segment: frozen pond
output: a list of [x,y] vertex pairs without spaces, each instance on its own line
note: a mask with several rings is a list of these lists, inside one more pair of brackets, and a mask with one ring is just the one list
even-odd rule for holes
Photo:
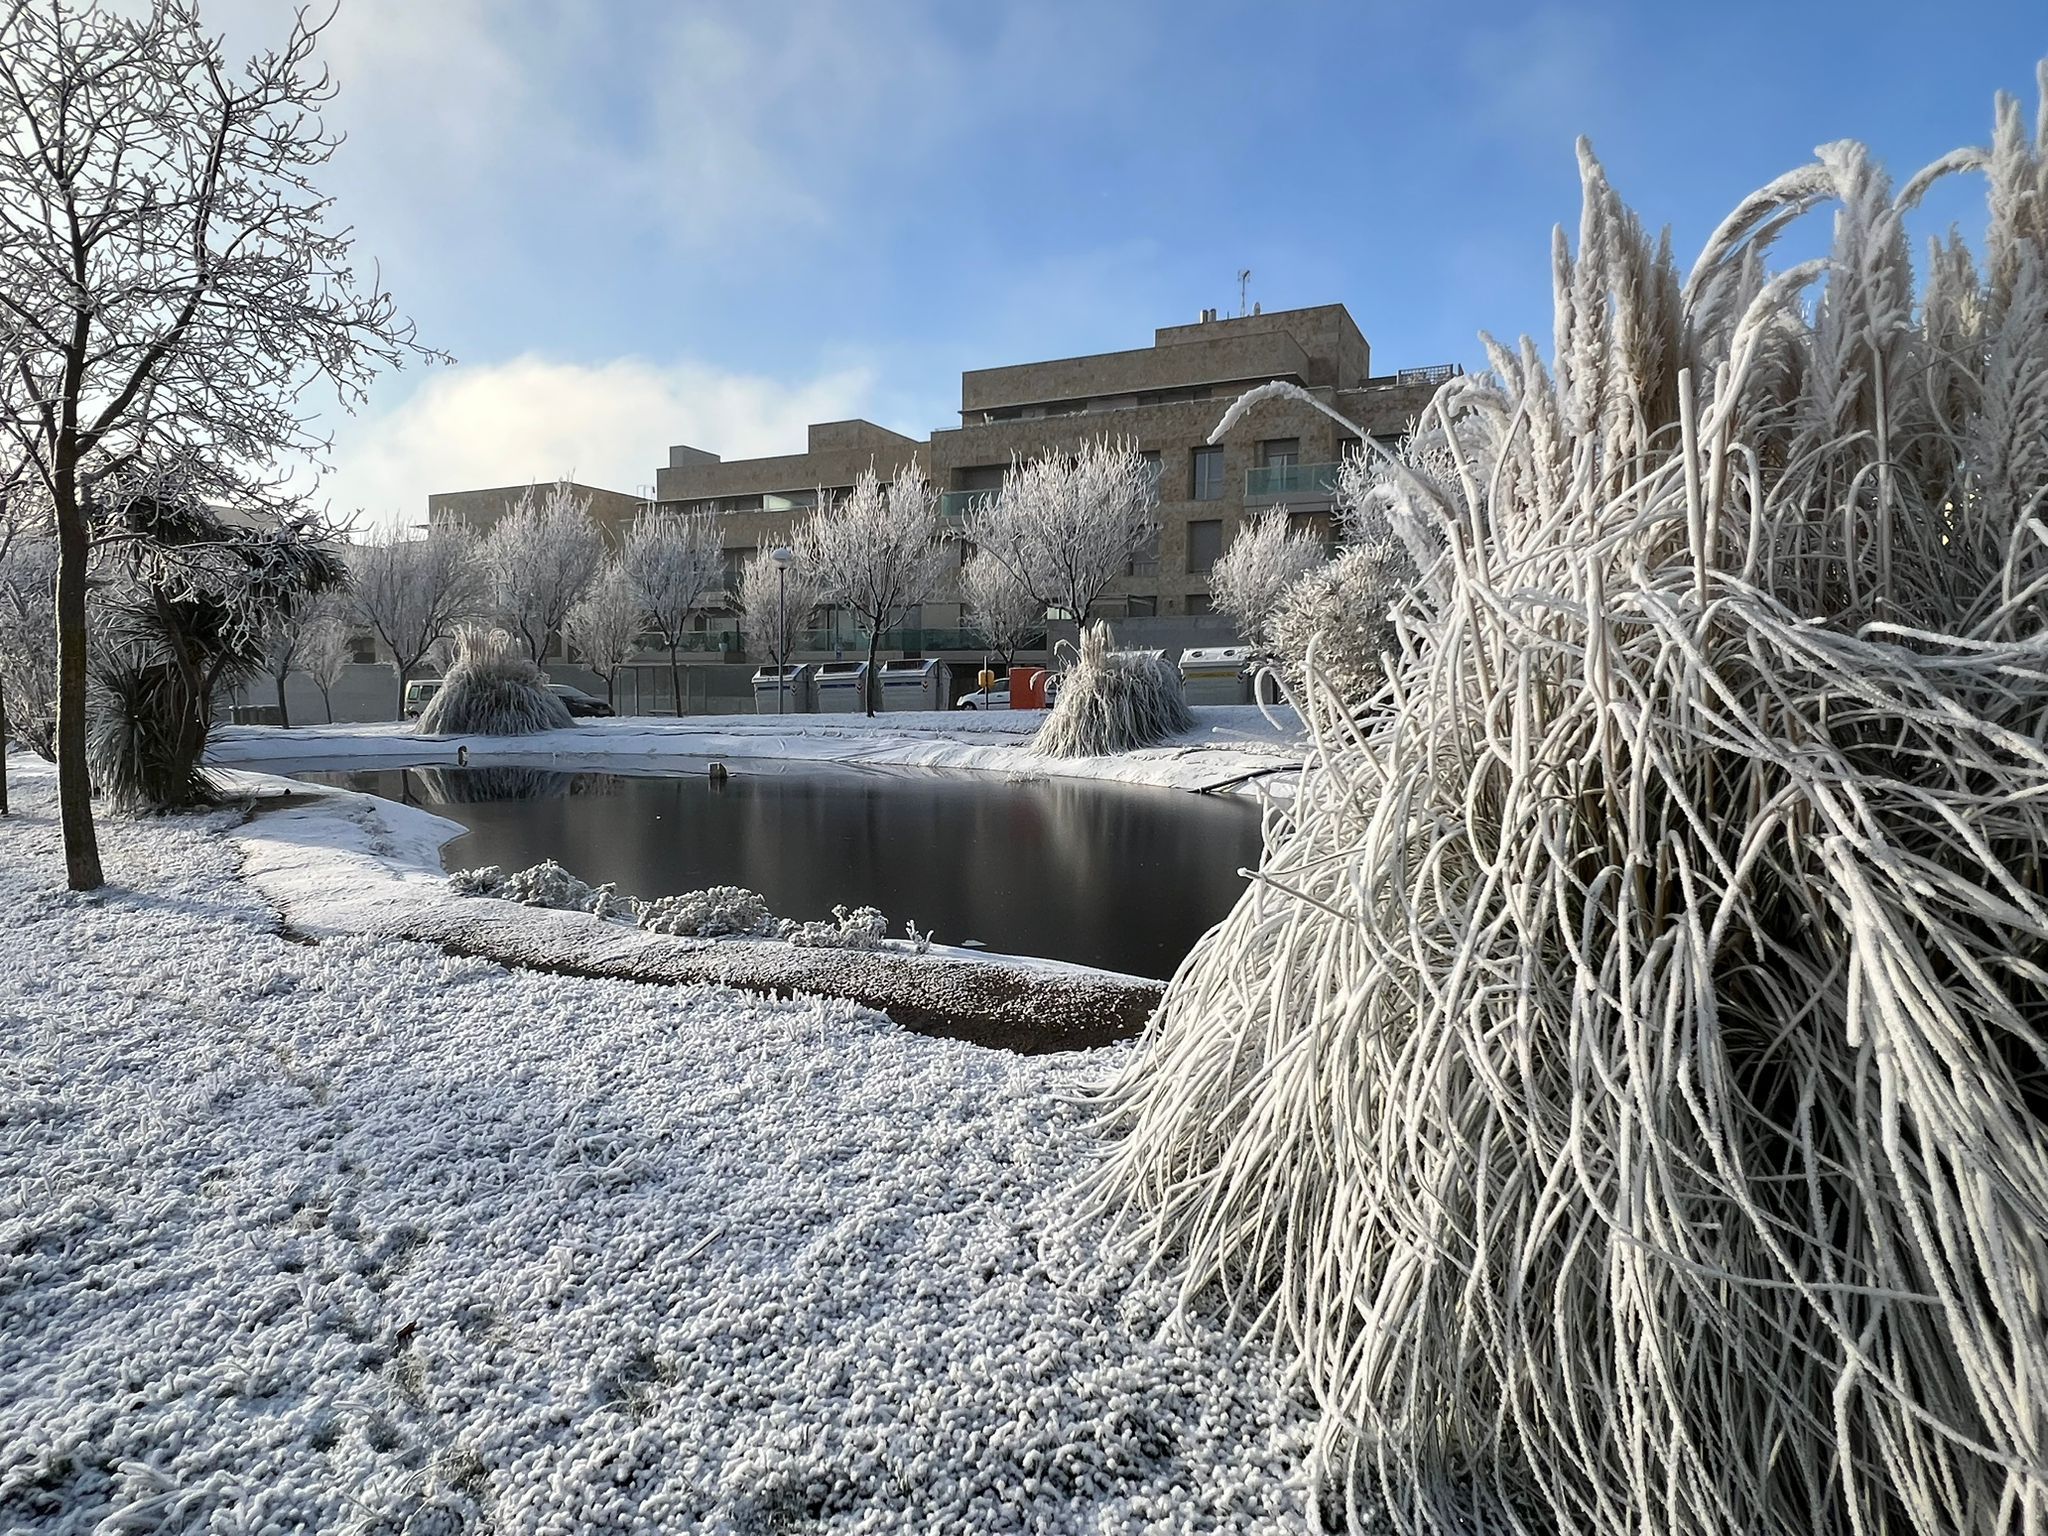
[[493,864],[515,870],[551,857],[585,880],[647,898],[728,883],[760,891],[778,917],[827,918],[834,904],[877,906],[898,932],[909,919],[943,943],[979,942],[994,950],[1053,958],[1156,978],[1167,978],[1203,932],[1225,915],[1244,888],[1238,869],[1257,864],[1260,820],[1250,803],[1183,792],[1076,780],[1007,780],[994,775],[740,763],[722,783],[706,775],[632,776],[525,768],[422,768],[298,775],[432,809],[470,829],[443,851],[450,870]]

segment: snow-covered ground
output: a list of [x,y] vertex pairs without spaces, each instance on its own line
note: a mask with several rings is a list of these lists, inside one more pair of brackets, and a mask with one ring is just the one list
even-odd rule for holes
[[16,812],[0,832],[0,1531],[1137,1531],[1300,1529],[1302,1422],[1262,1363],[1200,1324],[1166,1326],[1169,1297],[1069,1220],[1065,1189],[1089,1158],[1089,1134],[1060,1094],[1103,1066],[1101,1057],[1019,1057],[909,1034],[852,1005],[522,973],[387,936],[292,942],[237,865],[230,815],[102,824],[111,887],[84,898],[65,893],[48,770],[15,755]]
[[1188,789],[1216,786],[1255,772],[1269,789],[1302,759],[1305,742],[1291,709],[1269,715],[1253,705],[1195,707],[1196,729],[1164,746],[1109,758],[1057,759],[1032,751],[1029,740],[1045,717],[1042,712],[906,712],[868,717],[853,715],[639,717],[580,721],[573,729],[513,738],[422,737],[400,722],[305,728],[225,727],[216,731],[207,759],[218,766],[290,771],[409,764],[452,764],[464,748],[469,763],[539,765],[571,770],[659,771],[665,766],[714,759],[762,758],[979,770],[1021,775],[1083,777]]

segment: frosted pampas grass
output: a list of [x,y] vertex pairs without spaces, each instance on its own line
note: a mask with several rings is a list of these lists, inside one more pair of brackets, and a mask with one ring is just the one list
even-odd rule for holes
[[428,735],[518,735],[573,726],[573,721],[562,701],[550,691],[538,666],[518,651],[513,640],[505,631],[466,625],[457,631],[455,660],[444,681],[420,715],[416,730]]
[[[1308,673],[1313,760],[1246,896],[1175,977],[1139,1055],[1099,1096],[1114,1143],[1093,1192],[1203,1296],[1276,1343],[1322,1408],[1323,1506],[1415,1531],[2044,1533],[2048,1515],[2048,445],[2030,428],[2048,391],[2048,142],[2003,101],[1992,151],[1951,157],[1895,196],[1859,146],[1839,144],[1737,209],[1684,283],[1583,154],[1586,205],[1577,254],[1558,242],[1556,360],[1494,346],[1494,378],[1447,385],[1425,423],[1450,449],[1443,473],[1388,462],[1378,491],[1394,522],[1442,543],[1395,619],[1399,646],[1369,713]],[[1956,247],[1938,249],[1917,299],[1899,219],[1936,173],[1987,168],[1993,220],[1985,278]],[[1831,259],[1770,277],[1761,256],[1785,222],[1827,197],[1840,204]]]
[[1108,625],[1097,623],[1084,627],[1074,665],[1062,676],[1057,700],[1034,739],[1034,749],[1058,757],[1106,756],[1153,746],[1194,726],[1175,667],[1156,651],[1114,651]]

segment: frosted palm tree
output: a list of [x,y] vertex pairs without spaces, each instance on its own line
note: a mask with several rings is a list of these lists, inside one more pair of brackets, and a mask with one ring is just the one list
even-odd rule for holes
[[[1400,1529],[1714,1533],[2048,1531],[2048,533],[2048,119],[2032,136],[2002,100],[1993,148],[1951,156],[1893,193],[1861,146],[1837,143],[1739,206],[1682,281],[1584,152],[1580,241],[1557,246],[1555,357],[1489,344],[1495,376],[1449,384],[1430,406],[1447,472],[1382,459],[1375,497],[1414,549],[1441,548],[1394,616],[1399,648],[1368,724],[1312,686],[1313,761],[1245,899],[1182,967],[1134,1063],[1101,1093],[1116,1143],[1095,1195],[1290,1360],[1324,1412],[1319,1469],[1357,1516],[1381,1498]],[[1935,247],[1917,292],[1901,220],[1935,177],[1974,166],[1992,185],[1984,274],[1956,242]],[[1773,276],[1764,254],[1787,223],[1829,199],[1838,205],[1832,255]]]

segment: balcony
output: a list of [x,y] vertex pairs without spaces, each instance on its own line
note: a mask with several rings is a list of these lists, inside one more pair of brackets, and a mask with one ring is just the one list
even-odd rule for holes
[[1338,462],[1308,464],[1289,464],[1249,469],[1246,473],[1245,498],[1247,503],[1255,501],[1330,500],[1336,492],[1341,466]]
[[942,518],[952,527],[957,527],[976,504],[986,499],[998,496],[1001,492],[993,490],[963,490],[942,492],[939,499],[939,511]]

